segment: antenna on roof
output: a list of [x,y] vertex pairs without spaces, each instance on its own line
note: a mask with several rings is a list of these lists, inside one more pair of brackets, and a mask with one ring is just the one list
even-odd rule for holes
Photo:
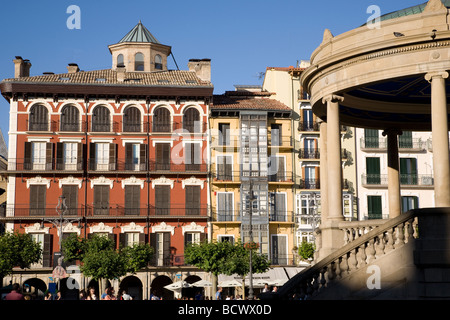
[[180,70],[178,66],[174,56],[172,52],[169,54],[171,55],[173,59],[175,64],[178,71]]

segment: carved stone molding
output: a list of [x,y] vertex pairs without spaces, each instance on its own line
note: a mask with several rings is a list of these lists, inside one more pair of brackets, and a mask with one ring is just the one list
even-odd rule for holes
[[103,222],[101,222],[96,225],[91,227],[90,228],[90,232],[93,233],[113,233],[113,227],[105,225]]
[[27,178],[26,186],[27,184],[27,189],[29,189],[30,185],[46,185],[48,190],[50,187],[50,179],[43,178],[40,176],[36,176],[36,177],[28,179]]
[[82,179],[75,178],[72,176],[68,176],[68,177],[60,179],[59,182],[59,188],[62,188],[63,185],[78,185],[79,189],[81,189],[82,185]]
[[132,222],[127,225],[125,225],[121,227],[121,231],[122,233],[131,232],[135,232],[144,233],[144,226],[138,225],[134,222]]
[[182,226],[182,233],[184,236],[185,232],[197,232],[204,233],[205,226],[198,225],[194,222],[192,222],[188,225],[184,226]]
[[182,180],[182,187],[184,190],[186,185],[191,185],[200,186],[202,190],[204,187],[204,180],[201,180],[193,176],[190,177],[190,178]]
[[41,228],[41,224],[39,223],[35,223],[34,225],[27,227],[25,227],[25,233],[41,233],[48,234],[49,232],[49,227],[47,227]]
[[156,185],[168,185],[173,189],[174,184],[174,180],[166,178],[165,176],[161,176],[160,178],[152,180],[152,188],[154,189]]
[[113,185],[114,181],[110,179],[105,178],[104,176],[101,176],[97,178],[91,180],[91,188],[94,188],[94,185],[109,185],[111,190],[113,187]]
[[144,180],[138,179],[134,176],[129,177],[131,178],[123,179],[121,182],[123,190],[124,189],[126,185],[139,185],[142,190],[144,187]]
[[162,222],[158,225],[156,225],[152,227],[152,233],[161,232],[171,232],[171,235],[174,235],[174,232],[175,226],[168,225],[164,222]]

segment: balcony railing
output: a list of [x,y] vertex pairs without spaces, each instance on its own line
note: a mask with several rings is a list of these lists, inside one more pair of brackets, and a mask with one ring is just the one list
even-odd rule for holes
[[300,179],[300,188],[303,189],[320,189],[320,179]]
[[273,148],[276,147],[292,147],[293,145],[293,137],[291,136],[278,136],[274,134],[272,134],[268,136],[268,146]]
[[[407,187],[409,186],[414,187],[432,187],[434,184],[434,180],[432,175],[414,174],[400,174],[400,185]],[[388,183],[388,178],[387,174],[362,174],[362,186],[372,186],[387,187]]]
[[134,216],[147,217],[145,216],[154,217],[192,217],[207,217],[208,213],[208,209],[207,205],[201,205],[198,207],[188,207],[184,204],[175,204],[171,203],[166,207],[156,207],[152,205],[147,207],[127,208],[123,204],[100,205],[88,205],[87,216],[110,216],[117,217]]
[[[420,138],[404,139],[398,138],[398,145],[399,151],[421,151],[426,150],[428,146],[427,141]],[[362,137],[360,140],[362,150],[368,149],[373,150],[387,150],[387,137]]]
[[320,126],[318,122],[299,122],[298,131],[319,131],[319,128]]
[[255,179],[265,180],[266,178],[268,182],[294,183],[294,176],[291,171],[279,172],[272,174],[269,172],[254,171],[250,171],[242,170],[242,172],[238,171],[230,171],[218,172],[214,171],[211,173],[213,181],[213,183],[239,183],[244,180]]
[[[243,217],[248,215],[248,213],[243,214],[240,210],[213,210],[212,215],[213,222],[239,222],[243,220]],[[268,217],[269,222],[287,222],[294,223],[294,216],[292,211],[285,211],[287,210],[279,211],[274,211],[270,210],[267,214],[267,219]],[[261,217],[261,214],[254,213],[254,217]]]
[[320,153],[319,149],[299,149],[299,156],[298,154],[299,159],[320,159]]
[[[59,217],[59,215],[56,211],[57,204],[46,204],[45,207],[30,207],[30,204],[16,204],[15,207],[6,207],[6,216],[25,217]],[[71,217],[81,217],[84,215],[85,209],[83,206],[78,208],[67,208],[66,212],[65,212],[64,216]]]

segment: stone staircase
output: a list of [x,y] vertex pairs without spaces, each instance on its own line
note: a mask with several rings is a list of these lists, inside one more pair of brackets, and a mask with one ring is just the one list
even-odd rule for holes
[[369,221],[347,222],[343,223],[341,228],[344,238],[345,245],[295,276],[275,293],[262,295],[261,299],[341,300],[400,299],[443,299],[450,298],[450,208],[429,208],[412,210],[393,219],[374,222]]

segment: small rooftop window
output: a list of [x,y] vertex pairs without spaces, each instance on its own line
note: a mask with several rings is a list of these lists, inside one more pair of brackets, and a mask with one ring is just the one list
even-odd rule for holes
[[169,80],[165,79],[160,79],[159,78],[158,83],[169,83]]
[[106,82],[106,78],[96,78],[95,80],[98,82]]
[[69,81],[70,79],[70,77],[60,77],[59,80],[64,81]]

